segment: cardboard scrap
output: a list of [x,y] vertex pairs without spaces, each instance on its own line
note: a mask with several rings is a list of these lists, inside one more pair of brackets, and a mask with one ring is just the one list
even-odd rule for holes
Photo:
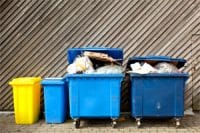
[[107,62],[115,62],[118,60],[116,60],[104,53],[102,53],[94,52],[86,51],[82,54],[85,56],[87,56],[94,59]]

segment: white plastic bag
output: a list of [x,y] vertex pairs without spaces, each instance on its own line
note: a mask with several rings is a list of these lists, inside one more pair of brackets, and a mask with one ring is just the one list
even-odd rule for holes
[[156,68],[158,73],[179,73],[179,72],[178,68],[174,65],[170,63],[162,62],[163,63],[159,63],[154,67]]
[[130,65],[132,70],[131,73],[147,74],[150,73],[155,73],[157,70],[153,67],[147,63],[145,63],[142,65],[138,62],[135,63]]
[[93,64],[92,63],[88,57],[86,56],[82,56],[84,57],[77,57],[73,63],[68,66],[67,71],[69,74],[74,74],[80,72],[90,73],[94,72]]
[[81,70],[78,70],[78,69],[75,64],[70,64],[67,68],[67,73],[70,74],[74,74],[78,72],[79,71]]
[[99,74],[113,74],[122,73],[123,71],[122,67],[117,65],[105,65],[107,66],[99,67],[100,68],[96,69],[96,73]]
[[132,70],[133,71],[137,71],[141,69],[141,66],[139,62],[137,62],[135,63],[130,65],[130,66]]
[[148,63],[144,63],[142,66],[142,70],[147,73],[155,73],[157,70],[149,64]]

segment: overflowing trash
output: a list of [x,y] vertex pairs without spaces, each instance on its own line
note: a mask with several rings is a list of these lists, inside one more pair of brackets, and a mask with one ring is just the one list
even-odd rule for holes
[[194,116],[196,114],[194,113],[192,108],[190,108],[184,111],[184,113],[185,116]]
[[[184,95],[184,91],[186,87],[186,82],[189,76],[187,72],[186,74],[182,69],[187,61],[182,58],[174,58],[166,56],[135,56],[137,57],[132,57],[128,60],[126,69],[129,73],[130,81],[130,86],[131,96],[130,101],[135,101],[131,103],[131,107],[135,107],[131,109],[131,116],[135,118],[137,126],[139,127],[143,124],[141,122],[143,118],[175,118],[175,124],[177,128],[181,125],[180,121],[184,114]],[[192,114],[190,110],[185,113]]]
[[84,51],[83,54],[76,57],[75,61],[67,67],[67,70],[68,74],[78,74],[82,73],[87,74],[113,74],[122,73],[123,71],[123,69],[121,65],[118,61],[120,59],[115,59],[111,57],[104,53],[96,52]]
[[181,72],[174,64],[166,62],[162,62],[158,63],[154,66],[153,66],[150,64],[146,62],[135,62],[137,63],[130,64],[131,71],[127,71],[130,73],[146,74],[151,73],[179,73]]
[[99,67],[98,70],[97,68],[95,73],[98,74],[109,74],[122,73],[123,71],[122,67],[118,65],[105,65],[107,66]]
[[92,52],[86,51],[82,54],[85,56],[89,56],[87,57],[91,58],[103,61],[110,62],[116,62],[116,60],[106,54],[97,52]]
[[109,118],[112,120],[111,124],[114,129],[117,125],[117,121],[120,117],[121,93],[122,83],[124,76],[122,68],[123,56],[123,50],[119,48],[113,48],[87,47],[85,48],[76,48],[68,49],[67,58],[69,65],[67,69],[66,80],[68,84],[69,94],[69,107],[70,105],[69,112],[70,116],[73,120],[74,127],[79,129],[81,119],[88,118]]
[[154,67],[156,68],[158,73],[179,73],[179,72],[178,68],[174,65],[170,63],[162,62],[160,63],[159,63]]
[[82,56],[84,57],[77,57],[73,63],[68,66],[67,71],[69,74],[81,73],[85,72],[86,73],[90,73],[94,72],[94,70],[93,65],[91,61],[87,56]]
[[130,72],[135,73],[143,74],[152,73],[156,72],[156,69],[149,64],[147,63],[142,64],[138,62],[137,62],[133,64],[131,64],[131,67],[132,71]]

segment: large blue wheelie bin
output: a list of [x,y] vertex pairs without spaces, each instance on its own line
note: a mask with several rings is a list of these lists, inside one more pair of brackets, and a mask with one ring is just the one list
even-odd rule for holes
[[45,119],[46,123],[61,123],[65,122],[66,119],[68,114],[68,91],[67,84],[65,80],[65,78],[44,78],[41,83],[44,89],[44,99]]
[[[116,121],[120,116],[120,99],[121,81],[123,80],[124,74],[67,74],[66,76],[66,80],[68,80],[69,88],[69,98],[70,112],[70,116],[74,121],[74,125],[77,129],[80,125],[80,119],[89,118],[111,118],[112,120],[112,126],[115,127],[116,125]],[[73,48],[68,50],[68,63],[71,64],[75,59],[78,56],[85,51],[99,52],[107,54],[115,59],[123,59],[123,53],[122,49],[112,48]],[[122,61],[119,62],[122,63]]]
[[[184,115],[184,96],[185,84],[188,78],[188,74],[186,73],[158,73],[140,74],[132,73],[130,74],[131,84],[131,115],[135,118],[137,122],[137,126],[140,126],[141,124],[140,120],[143,118],[175,118],[176,122],[176,126],[180,126],[180,120]],[[128,62],[127,67],[130,67],[130,64],[137,62],[146,62],[152,65],[153,66],[161,62],[169,62],[174,64],[178,68],[179,68],[183,67],[186,62],[184,59],[180,58],[173,58],[165,56],[148,56],[144,57],[134,57],[130,58]]]

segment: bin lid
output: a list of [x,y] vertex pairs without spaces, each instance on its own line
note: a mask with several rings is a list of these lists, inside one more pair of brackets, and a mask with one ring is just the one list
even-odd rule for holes
[[28,84],[29,85],[34,84],[41,81],[41,77],[18,77],[20,78],[16,78],[9,82],[10,85],[27,85]]
[[109,54],[107,55],[115,59],[118,59],[121,64],[123,60],[123,50],[119,48],[112,48],[96,47],[86,47],[84,48],[72,48],[68,49],[68,62],[69,64],[73,63],[73,62],[77,56],[82,54],[84,51],[99,52],[107,54]]
[[50,85],[61,84],[65,84],[65,79],[64,78],[60,78],[57,77],[53,78],[44,78],[41,82],[42,85]]
[[150,64],[154,66],[155,65],[158,63],[163,62],[168,62],[172,63],[178,68],[180,68],[184,66],[186,62],[186,60],[182,58],[174,58],[167,56],[135,56],[137,57],[133,57],[129,58],[127,66],[128,66],[129,68],[130,64],[138,62],[144,62],[144,61],[149,63]]

